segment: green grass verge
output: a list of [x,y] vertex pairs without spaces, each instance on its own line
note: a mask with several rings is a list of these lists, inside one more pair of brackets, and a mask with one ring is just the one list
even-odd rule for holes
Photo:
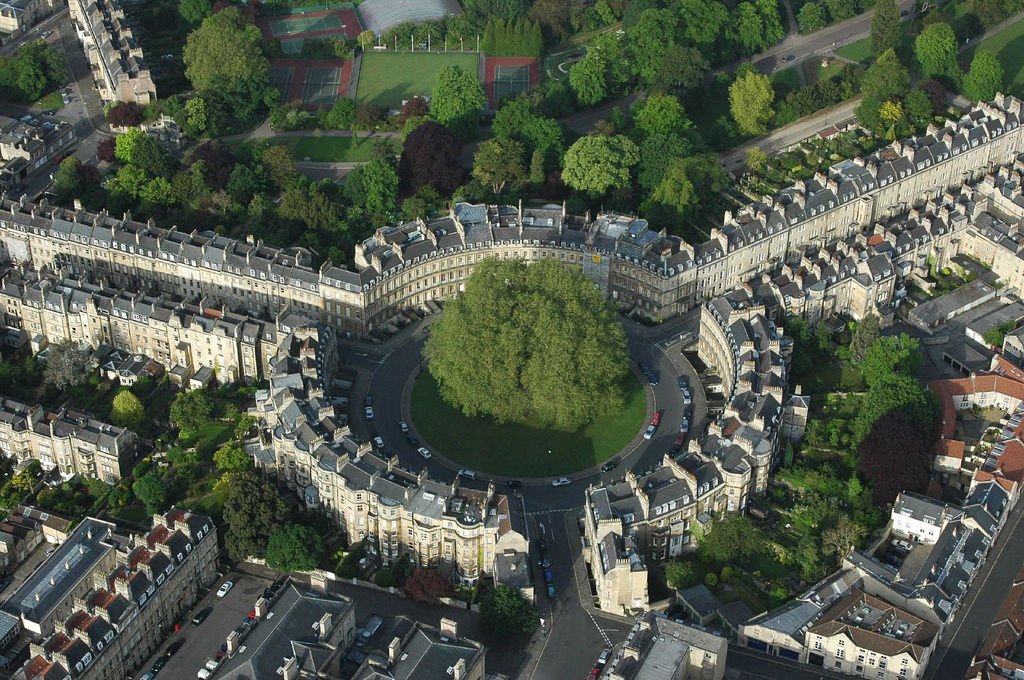
[[59,90],[55,90],[48,94],[35,104],[43,110],[60,110],[65,106]]
[[416,380],[411,399],[412,413],[416,428],[429,446],[454,462],[482,472],[515,477],[543,477],[567,474],[601,463],[615,454],[627,444],[643,426],[646,413],[646,391],[631,373],[627,379],[625,404],[620,410],[589,425],[573,429],[548,427],[531,420],[519,424],[500,425],[488,418],[468,418],[441,399],[436,383],[427,371]]
[[862,63],[868,62],[872,56],[871,38],[865,38],[844,46],[836,50],[836,54],[841,57]]
[[962,62],[965,72],[968,68],[976,50],[981,49],[988,51],[995,55],[1003,66],[1004,72],[1004,92],[1020,97],[1024,95],[1024,19],[985,40],[962,55]]
[[403,101],[417,95],[430,97],[437,72],[444,66],[458,66],[475,75],[478,71],[478,58],[477,54],[454,53],[371,53],[363,54],[357,89],[357,101],[371,103],[377,106],[390,109],[400,108]]
[[367,137],[322,137],[284,137],[274,138],[274,144],[288,147],[296,160],[308,160],[318,162],[366,162],[370,160],[375,139]]

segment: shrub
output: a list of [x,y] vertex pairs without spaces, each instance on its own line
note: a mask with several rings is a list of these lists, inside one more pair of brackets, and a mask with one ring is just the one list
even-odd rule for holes
[[706,575],[704,580],[705,584],[708,588],[714,588],[719,584],[719,580],[715,573],[711,572]]

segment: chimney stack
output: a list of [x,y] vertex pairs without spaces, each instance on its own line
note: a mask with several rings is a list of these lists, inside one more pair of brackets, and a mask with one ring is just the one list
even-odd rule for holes
[[227,653],[229,656],[234,654],[237,650],[239,646],[239,636],[237,631],[232,631],[226,639],[227,649]]
[[299,676],[299,666],[295,657],[291,657],[284,663],[283,672],[283,676],[284,680],[296,680]]
[[269,603],[264,597],[260,597],[256,602],[254,606],[255,613],[256,619],[263,619],[265,618],[269,608]]
[[394,665],[397,661],[401,652],[401,639],[395,636],[388,645],[388,659],[389,665]]
[[446,618],[442,618],[440,622],[440,633],[442,636],[449,637],[453,639],[459,639],[458,632],[458,625],[456,621]]
[[452,676],[453,680],[461,680],[466,674],[466,663],[464,658],[459,658],[453,666],[452,669]]

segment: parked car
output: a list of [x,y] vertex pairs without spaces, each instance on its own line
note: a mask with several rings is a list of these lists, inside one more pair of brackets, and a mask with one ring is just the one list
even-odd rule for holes
[[201,610],[194,615],[192,619],[192,623],[197,626],[201,624],[212,612],[212,607],[208,607]]
[[674,440],[671,449],[671,453],[674,454],[679,452],[685,444],[686,434],[681,432]]
[[522,486],[522,482],[514,479],[510,479],[505,482],[506,488],[511,489],[520,489]]
[[660,409],[654,413],[650,422],[650,424],[656,427],[660,426],[660,420],[663,414],[663,410]]
[[139,680],[152,680],[157,676],[152,672],[146,672],[146,673],[141,676],[140,676]]
[[571,479],[567,477],[560,477],[551,481],[551,485],[555,487],[566,486],[571,484]]
[[607,662],[611,652],[611,648],[605,648],[600,654],[596,663],[600,666],[604,666]]
[[368,393],[365,396],[364,402],[364,406],[368,406],[368,407],[373,405],[373,399],[372,395]]
[[477,477],[477,473],[470,469],[459,469],[458,476],[471,480],[475,480]]
[[170,658],[181,649],[184,645],[186,641],[184,638],[182,638],[172,643],[167,649],[164,654],[165,658]]
[[795,55],[791,54],[784,56],[782,60],[784,62],[789,62],[795,60]]
[[555,587],[553,583],[548,583],[546,587],[547,587],[547,594],[549,598],[554,599],[556,596],[556,591]]
[[374,416],[374,409],[370,406],[365,406],[364,411],[365,419],[369,421],[369,420],[373,420]]
[[428,460],[432,458],[432,455],[430,451],[424,447],[418,447],[417,451],[423,458]]
[[167,661],[167,657],[158,658],[151,668],[151,672],[155,675],[166,665]]
[[612,458],[605,462],[600,468],[602,472],[609,472],[617,467],[620,462],[618,458]]
[[680,428],[680,432],[684,435],[689,431],[690,424],[688,418],[683,418]]
[[373,437],[373,444],[377,450],[382,451],[385,447],[383,439],[378,435]]
[[400,421],[399,425],[402,432],[403,433],[408,433],[410,428],[407,422],[403,420],[404,421]]
[[407,436],[407,440],[412,447],[414,448],[418,448],[420,444],[419,440],[416,437],[412,436]]
[[656,425],[649,424],[646,428],[643,435],[644,439],[650,440],[653,436],[657,429]]
[[229,580],[224,582],[217,591],[216,595],[218,598],[222,598],[228,594],[233,587],[233,582]]
[[553,583],[553,573],[550,567],[550,563],[544,567],[543,572],[544,578],[546,583]]
[[677,384],[681,391],[686,391],[688,388],[688,379],[684,376],[677,376]]

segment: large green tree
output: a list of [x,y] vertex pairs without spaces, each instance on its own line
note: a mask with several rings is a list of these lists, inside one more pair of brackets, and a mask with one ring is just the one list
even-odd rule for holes
[[272,102],[276,93],[269,85],[268,62],[262,51],[262,35],[259,29],[245,18],[238,7],[230,6],[206,18],[199,27],[188,36],[183,54],[187,77],[199,94],[209,101],[222,102],[230,113],[225,116],[245,122],[252,119],[256,111]]
[[124,388],[119,391],[113,399],[110,418],[112,422],[116,425],[133,430],[138,430],[145,416],[143,405],[136,395],[130,389]]
[[772,106],[775,94],[768,76],[757,72],[752,69],[747,69],[736,78],[729,88],[730,110],[737,125],[742,132],[749,135],[761,135],[766,133],[768,124],[774,114]]
[[585,56],[571,67],[569,73],[569,83],[578,101],[585,106],[592,106],[604,100],[609,94],[606,59],[598,50],[590,49]]
[[[806,2],[800,9],[796,17],[799,27],[801,33],[811,33],[824,27],[827,22],[824,10],[820,4],[812,1],[813,2]],[[892,2],[895,0],[887,0]]]
[[861,370],[866,382],[870,386],[874,386],[895,373],[916,377],[922,364],[922,357],[918,340],[903,332],[901,335],[878,337],[872,342],[864,354]]
[[197,389],[179,393],[175,398],[170,407],[170,418],[180,429],[190,432],[194,432],[210,422],[213,411],[213,406],[206,394],[205,390]]
[[468,416],[488,415],[505,424],[533,415],[546,422],[567,425],[585,423],[618,407],[622,402],[622,382],[627,372],[624,330],[598,288],[579,269],[546,259],[530,265],[521,260],[499,260],[495,258],[481,261],[467,281],[465,292],[447,303],[444,314],[434,326],[424,352],[443,398]]
[[910,88],[910,76],[893,49],[888,49],[866,70],[861,89],[862,94],[865,100],[869,99],[879,103],[888,99],[903,96]]
[[1003,86],[1004,72],[1002,65],[996,56],[985,50],[978,50],[972,60],[970,69],[964,80],[963,89],[964,95],[973,102],[990,101]]
[[890,49],[895,50],[900,44],[902,27],[899,15],[899,10],[896,0],[876,0],[871,28],[871,36],[872,52],[877,58]]
[[568,149],[564,156],[562,178],[565,183],[576,190],[583,191],[595,197],[600,196],[610,189],[630,186],[631,179],[630,169],[639,162],[640,156],[639,149],[629,138],[622,136],[589,135],[578,140]]
[[501,194],[507,187],[516,187],[526,180],[527,172],[525,161],[525,148],[518,140],[495,138],[481,143],[474,155],[472,174],[474,178],[490,186],[494,194]]
[[645,136],[675,134],[684,135],[692,129],[693,125],[676,96],[664,94],[653,94],[635,105],[633,111],[633,117],[637,127],[643,132]]
[[878,338],[880,330],[880,318],[874,314],[869,314],[856,324],[850,344],[850,352],[852,360],[859,364],[864,361],[870,348]]
[[682,37],[687,41],[699,46],[709,46],[715,43],[723,34],[730,21],[729,11],[719,0],[680,0],[678,6],[681,19],[679,25],[682,30]]
[[517,588],[500,585],[488,592],[481,604],[481,624],[486,631],[501,637],[519,638],[531,635],[539,627],[539,618],[533,606]]
[[60,390],[80,384],[88,377],[90,372],[95,367],[89,348],[74,341],[68,340],[51,345],[46,354],[43,374],[44,382]]
[[181,0],[179,7],[179,15],[188,23],[194,25],[198,25],[212,13],[212,4],[211,0]]
[[483,88],[475,74],[456,66],[444,66],[438,72],[432,92],[430,107],[431,113],[436,120],[461,136],[467,136],[475,126],[479,114],[486,104],[486,98]]
[[235,442],[228,442],[223,445],[214,453],[213,457],[215,465],[222,471],[234,472],[247,470],[252,467],[252,460],[239,443]]
[[957,40],[952,28],[948,23],[939,22],[927,26],[915,39],[914,47],[915,55],[920,66],[921,72],[925,78],[938,77],[948,77],[954,79],[958,77],[960,73],[957,58]]
[[654,90],[666,91],[681,95],[701,85],[709,68],[708,60],[697,48],[672,44],[662,55],[659,69],[652,84]]
[[871,482],[873,500],[876,506],[884,508],[896,498],[897,494],[903,491],[923,492],[927,488],[932,455],[931,438],[921,431],[911,416],[901,410],[893,410],[882,415],[874,422],[870,430],[858,446],[858,468],[867,480]]
[[641,14],[637,23],[627,30],[627,44],[634,63],[633,67],[637,75],[647,83],[652,83],[658,74],[666,51],[673,45],[675,32],[676,16],[670,9],[647,9]]
[[162,511],[166,503],[166,487],[157,473],[151,471],[137,479],[132,485],[132,490],[136,497],[145,506],[147,513],[151,515]]
[[272,533],[267,543],[266,554],[267,565],[278,571],[310,571],[316,568],[323,553],[323,540],[314,528],[293,523],[288,523]]
[[281,524],[285,518],[285,507],[278,492],[273,486],[259,478],[253,471],[231,473],[227,483],[224,507],[224,519],[228,529],[225,533],[225,546],[232,559],[241,560],[251,557],[265,557],[270,536],[281,530]]

